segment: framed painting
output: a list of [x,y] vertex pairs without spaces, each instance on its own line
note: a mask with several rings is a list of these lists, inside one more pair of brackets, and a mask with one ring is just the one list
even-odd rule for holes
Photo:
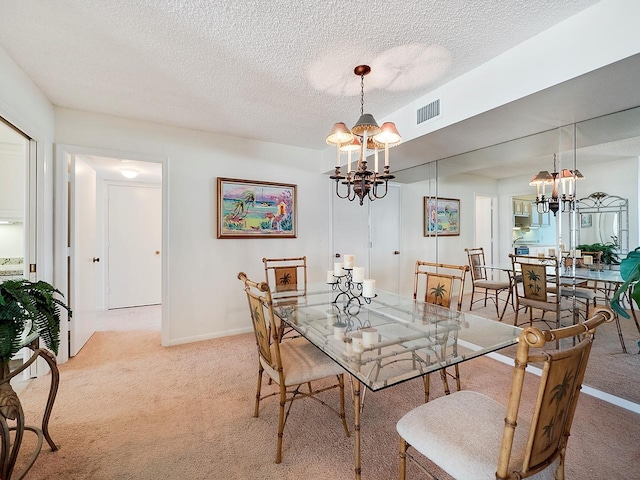
[[217,238],[297,238],[297,210],[296,185],[257,181],[225,178],[217,177]]
[[588,213],[582,213],[580,217],[581,221],[581,228],[591,228],[592,226],[592,214]]
[[424,197],[424,237],[437,236],[456,236],[460,235],[460,200],[456,199],[446,198]]

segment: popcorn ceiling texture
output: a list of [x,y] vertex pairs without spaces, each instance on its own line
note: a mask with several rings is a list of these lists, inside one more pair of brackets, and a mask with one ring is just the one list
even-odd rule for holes
[[355,2],[292,0],[253,1],[165,0],[118,0],[108,1],[64,0],[0,0],[0,44],[55,105],[233,135],[315,148],[325,148],[324,137],[335,120],[354,124],[358,117],[360,81],[352,72],[356,64],[371,64],[373,71],[365,80],[365,108],[379,118],[406,105],[421,96],[575,14],[597,2],[593,0],[466,1],[428,2],[417,0]]

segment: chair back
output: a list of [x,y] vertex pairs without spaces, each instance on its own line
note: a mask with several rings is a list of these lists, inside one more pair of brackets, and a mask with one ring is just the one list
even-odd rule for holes
[[[461,310],[465,279],[469,266],[465,265],[454,265],[428,262],[416,261],[414,276],[414,285],[413,298],[417,301],[420,285],[425,285],[424,296],[424,302],[439,305],[450,308],[453,301],[455,301],[457,310]],[[455,298],[454,292],[458,292]],[[420,280],[424,276],[424,281]]]
[[[496,477],[498,480],[510,478],[525,478],[542,470],[553,463],[559,455],[563,455],[569,435],[596,328],[603,322],[611,322],[614,318],[613,312],[607,307],[600,307],[594,311],[593,316],[585,322],[567,327],[551,330],[542,330],[532,327],[526,328],[520,335],[506,416]],[[526,447],[521,465],[509,465],[525,376],[525,370],[529,363],[543,364],[541,377],[535,377],[538,384],[536,401],[534,405]],[[545,350],[546,343],[565,338],[575,338],[578,342],[572,347],[561,350]]]
[[264,266],[265,274],[265,280],[273,292],[290,292],[302,295],[306,294],[307,284],[307,275],[306,256],[301,257],[283,258],[262,258]]
[[250,280],[243,271],[238,274],[238,279],[243,282],[248,304],[259,355],[261,363],[265,363],[272,368],[282,374],[282,366],[278,338],[278,328],[273,310],[273,306],[271,294],[269,287],[266,282],[257,283]]
[[465,248],[468,258],[472,281],[475,282],[479,280],[483,280],[487,279],[486,269],[484,268],[486,264],[485,260],[485,256],[483,247],[476,248]]
[[559,263],[557,257],[534,256],[510,254],[509,256],[512,260],[513,278],[522,278],[522,289],[516,288],[516,296],[519,300],[543,302],[558,301],[555,294],[553,299],[549,297],[549,291],[558,293],[559,271]]

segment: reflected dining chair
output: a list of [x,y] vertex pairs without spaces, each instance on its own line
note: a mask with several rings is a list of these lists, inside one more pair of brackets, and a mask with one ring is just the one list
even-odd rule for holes
[[[400,438],[399,479],[406,479],[407,457],[432,478],[410,447],[428,459],[457,480],[512,480],[528,478],[539,480],[563,480],[566,449],[574,415],[596,328],[604,321],[611,322],[614,314],[609,308],[599,307],[588,321],[556,330],[545,330],[529,327],[521,333],[517,349],[508,402],[506,407],[492,398],[474,391],[462,391],[438,398],[411,410],[398,421],[397,428]],[[574,338],[577,344],[564,350],[547,349],[547,344],[557,338]],[[520,409],[523,391],[538,394],[531,412]],[[525,373],[528,363],[540,364],[542,371],[541,376]]]
[[[507,281],[501,280],[494,280],[487,275],[487,270],[485,260],[485,256],[483,246],[476,248],[465,248],[468,258],[472,281],[472,290],[469,308],[470,312],[472,310],[474,303],[484,300],[484,307],[486,307],[488,298],[494,302],[498,318],[502,320],[510,299],[513,307],[513,287],[511,277]],[[499,310],[499,294],[506,291],[507,295],[502,313]],[[480,293],[484,293],[484,298],[474,299],[477,289]],[[492,293],[491,298],[488,293]]]
[[[510,254],[509,256],[512,262],[513,276],[520,275],[523,280],[514,289],[516,303],[515,310],[514,325],[518,325],[519,312],[523,309],[529,309],[529,326],[533,325],[534,319],[534,309],[542,311],[539,320],[544,321],[545,313],[550,312],[554,314],[556,328],[560,327],[561,312],[574,310],[574,303],[561,294],[564,292],[560,288],[560,280],[559,261],[557,257],[534,256]],[[561,295],[556,294],[560,291]]]
[[[282,444],[285,425],[294,401],[300,398],[310,398],[318,401],[340,417],[346,435],[350,436],[346,421],[344,395],[344,370],[316,347],[302,338],[292,339],[282,343],[275,321],[271,293],[266,282],[256,283],[247,278],[246,273],[240,272],[237,278],[243,282],[247,299],[258,351],[259,369],[254,414],[254,418],[259,416],[260,401],[268,397],[279,396],[279,412],[276,457],[275,463],[280,463],[282,458]],[[340,406],[339,411],[315,396],[317,394],[338,387]],[[262,396],[262,381],[264,373],[278,386],[278,391]],[[314,390],[311,382],[336,376],[336,383],[328,384],[324,381],[321,387]],[[303,390],[306,385],[308,391]]]
[[[427,262],[417,260],[415,265],[413,299],[418,301],[418,294],[424,287],[424,296],[420,295],[420,299],[427,303],[439,305],[461,311],[466,274],[470,268],[466,265],[455,265]],[[451,374],[445,369],[440,370],[445,394],[450,394],[447,376],[455,379],[457,392],[461,389],[459,366],[455,364],[454,368],[455,374]],[[423,376],[424,380],[425,402],[429,402],[430,388],[430,378],[428,373]],[[457,355],[457,346],[454,342],[453,349],[453,356]],[[448,333],[443,339],[446,343],[449,338]],[[444,357],[444,353],[440,351],[440,357]],[[442,347],[446,350],[447,344]]]

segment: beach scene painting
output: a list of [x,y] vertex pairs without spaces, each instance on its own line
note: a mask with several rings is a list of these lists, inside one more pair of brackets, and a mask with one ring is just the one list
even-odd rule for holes
[[424,197],[424,236],[455,236],[460,235],[460,199],[444,198]]
[[223,178],[218,178],[217,188],[218,208],[218,238],[254,238],[258,237],[273,238],[295,238],[297,234],[297,218],[296,185],[257,181]]

